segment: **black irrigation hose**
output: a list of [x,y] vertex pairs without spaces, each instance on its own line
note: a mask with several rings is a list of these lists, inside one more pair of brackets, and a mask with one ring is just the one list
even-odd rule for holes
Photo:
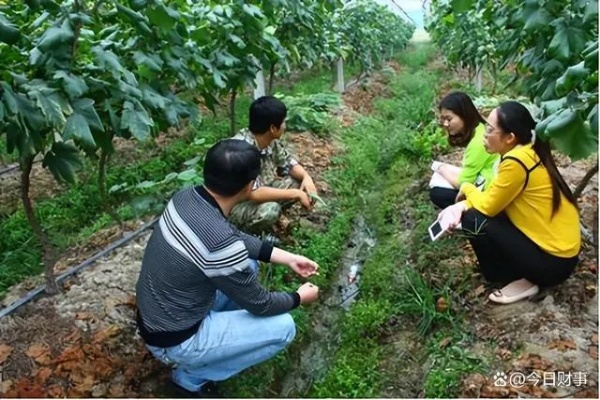
[[15,164],[10,165],[5,168],[0,170],[0,176],[8,173],[11,172],[19,167],[19,165],[15,163]]
[[[99,259],[105,256],[117,248],[129,242],[154,225],[158,221],[159,217],[155,217],[150,221],[146,223],[141,227],[128,236],[114,242],[103,250],[76,266],[71,268],[59,275],[56,279],[57,285],[74,275],[82,269],[90,265]],[[8,315],[20,307],[29,302],[45,291],[44,286],[39,286],[5,308],[0,311],[0,319]]]
[[[0,169],[0,176],[11,172],[19,168],[19,164],[18,163],[14,163],[5,167],[4,169]],[[42,159],[41,159],[34,160],[33,164],[39,163],[43,161]]]

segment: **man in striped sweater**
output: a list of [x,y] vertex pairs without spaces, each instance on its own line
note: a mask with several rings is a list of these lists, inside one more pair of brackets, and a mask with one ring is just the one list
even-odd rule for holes
[[295,336],[295,324],[289,312],[300,305],[314,302],[318,296],[318,287],[306,282],[294,292],[270,292],[260,285],[257,275],[258,260],[286,265],[306,279],[317,272],[318,264],[305,257],[287,252],[239,231],[227,221],[227,216],[235,205],[248,198],[254,182],[260,172],[261,155],[259,150],[244,141],[230,139],[217,143],[207,153],[204,166],[204,185],[181,190],[170,200],[146,247],[136,291],[138,311],[137,321],[140,334],[152,354],[163,362],[173,367],[172,378],[177,387],[191,394],[205,394],[209,381],[221,381],[249,367],[271,358],[289,344]]

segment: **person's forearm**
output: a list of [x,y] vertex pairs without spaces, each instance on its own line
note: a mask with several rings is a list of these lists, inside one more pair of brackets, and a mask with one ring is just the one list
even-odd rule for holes
[[290,171],[290,173],[291,177],[299,181],[303,181],[305,178],[312,179],[308,173],[300,164],[296,164]]
[[276,264],[285,265],[289,265],[294,254],[276,247],[274,247],[272,252],[271,255],[271,262]]
[[459,189],[460,186],[458,178],[458,175],[452,171],[446,168],[445,169],[445,165],[441,165],[436,172],[440,174],[444,179],[452,185],[455,189]]
[[267,202],[278,202],[283,201],[296,200],[298,197],[295,189],[281,189],[264,186],[252,191],[249,197],[249,200],[255,203],[261,204]]

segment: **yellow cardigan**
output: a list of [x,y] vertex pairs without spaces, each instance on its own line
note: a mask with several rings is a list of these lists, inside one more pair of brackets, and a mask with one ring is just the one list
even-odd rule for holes
[[[496,176],[488,189],[484,192],[479,191],[473,184],[466,183],[461,186],[461,190],[465,195],[467,208],[473,207],[485,215],[493,217],[504,210],[512,223],[543,250],[552,255],[559,257],[568,258],[576,256],[579,252],[581,243],[581,238],[578,209],[566,199],[561,191],[561,202],[556,214],[552,217],[552,188],[549,174],[530,144],[516,147],[503,156]],[[518,161],[505,157],[513,157],[521,161],[530,171],[528,181],[525,187],[527,173],[522,165]]]

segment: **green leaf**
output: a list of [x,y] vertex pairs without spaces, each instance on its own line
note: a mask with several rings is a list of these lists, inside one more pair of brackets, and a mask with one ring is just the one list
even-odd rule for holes
[[75,169],[82,166],[77,148],[69,144],[62,142],[54,142],[50,151],[45,154],[43,161],[43,167],[47,167],[53,175],[57,181],[73,183],[76,181]]
[[158,27],[163,30],[168,31],[172,30],[176,23],[179,17],[179,13],[171,8],[164,5],[165,4],[161,4],[156,7],[154,7],[147,11],[148,18],[152,24]]
[[257,6],[249,4],[243,4],[243,12],[255,18],[262,18],[263,16],[262,12],[261,11]]
[[97,131],[102,132],[105,130],[104,125],[98,115],[94,106],[94,102],[92,99],[84,98],[83,99],[79,99],[73,102],[73,109],[78,113],[84,116],[91,129]]
[[121,117],[120,128],[127,130],[137,139],[143,141],[149,137],[151,133],[152,122],[144,110],[135,109],[131,102],[124,102],[124,109]]
[[149,87],[145,87],[147,88],[142,89],[143,99],[142,97],[143,102],[152,108],[156,110],[161,110],[165,108],[167,99],[161,95],[153,89]]
[[56,51],[58,46],[71,42],[74,38],[74,34],[68,23],[67,23],[60,27],[52,27],[48,28],[40,38],[37,44],[37,46],[41,51],[45,53],[51,50]]
[[198,178],[198,175],[195,169],[188,169],[178,174],[177,179],[184,182],[192,181]]
[[37,106],[42,112],[46,118],[50,125],[56,128],[61,129],[64,125],[66,121],[62,108],[58,102],[52,100],[49,96],[48,93],[44,93],[40,91],[34,91],[27,93],[35,102]]
[[597,25],[598,15],[598,1],[596,0],[590,0],[587,5],[584,12],[583,23],[586,24],[593,22]]
[[236,44],[239,49],[243,49],[247,46],[246,45],[242,39],[238,36],[230,33],[229,38],[232,42]]
[[109,71],[116,77],[120,76],[124,69],[119,60],[116,54],[109,50],[105,50],[99,46],[93,46],[92,51],[95,55],[98,63],[101,67]]
[[562,17],[557,20],[555,34],[548,47],[549,54],[555,57],[559,60],[565,61],[578,54],[585,48],[585,32],[581,29],[574,27],[568,26]]
[[198,156],[184,162],[184,165],[189,167],[194,165],[198,164],[198,162],[202,159],[200,158],[202,157]]
[[151,188],[157,185],[157,182],[151,181],[144,181],[138,184],[137,184],[135,188],[140,190],[147,189]]
[[118,87],[120,92],[128,95],[137,99],[141,99],[142,97],[142,91],[136,87],[129,84],[123,81],[119,80],[118,83]]
[[11,87],[4,81],[0,81],[0,85],[2,89],[2,95],[1,99],[3,100],[6,107],[11,114],[15,114],[19,112],[19,109],[17,101]]
[[68,96],[72,99],[80,97],[89,91],[89,88],[86,83],[81,77],[73,75],[69,72],[60,70],[55,73],[53,79],[62,79],[63,81],[64,89]]
[[5,44],[11,45],[15,44],[19,39],[21,35],[17,26],[15,25],[6,18],[3,13],[0,13],[0,42],[7,43]]
[[133,54],[133,58],[134,62],[138,65],[145,65],[153,71],[157,72],[161,72],[163,64],[164,64],[162,60],[159,56],[154,55],[150,56],[140,51],[135,51]]
[[468,11],[473,5],[473,0],[452,0],[451,3],[454,13],[462,13]]
[[599,125],[598,114],[598,105],[596,104],[588,116],[588,121],[591,127],[592,131],[596,138],[597,136],[598,138],[598,129]]
[[65,140],[71,139],[73,138],[81,142],[84,147],[95,148],[96,144],[93,137],[88,123],[86,119],[82,114],[74,113],[67,119],[64,130],[62,135]]
[[598,143],[598,138],[592,131],[589,124],[584,122],[580,112],[569,109],[565,109],[560,111],[554,119],[547,125],[547,134],[555,144],[558,150],[567,155],[574,161],[584,158],[597,151]]
[[541,106],[544,111],[545,116],[546,115],[550,115],[567,106],[567,101],[566,97],[565,97],[555,100],[546,101],[541,103]]
[[522,16],[525,22],[524,29],[526,31],[530,31],[537,30],[546,26],[551,22],[553,18],[547,10],[536,0],[529,0],[525,2],[525,6],[522,11]]
[[556,82],[555,92],[559,96],[563,96],[576,87],[576,86],[587,78],[590,72],[584,65],[584,60],[578,64],[570,67],[564,72],[564,73]]
[[43,63],[44,55],[38,48],[34,48],[30,51],[29,58],[29,63],[34,66],[38,66]]

